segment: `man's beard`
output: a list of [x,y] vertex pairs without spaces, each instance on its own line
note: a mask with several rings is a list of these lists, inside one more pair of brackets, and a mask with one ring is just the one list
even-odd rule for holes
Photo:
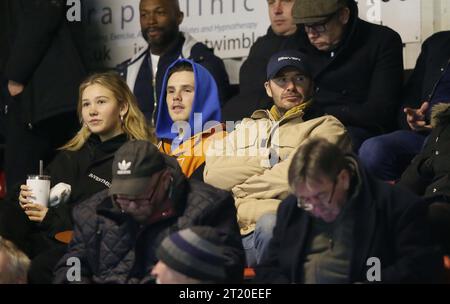
[[179,32],[179,29],[177,25],[171,25],[164,29],[158,27],[154,27],[160,31],[160,38],[151,40],[148,36],[148,32],[150,31],[150,27],[142,30],[142,34],[144,38],[150,46],[156,48],[160,49],[164,49],[172,43],[176,38]]

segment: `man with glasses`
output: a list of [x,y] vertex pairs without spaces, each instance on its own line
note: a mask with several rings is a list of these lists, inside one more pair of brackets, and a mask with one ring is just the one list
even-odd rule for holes
[[232,191],[237,209],[240,228],[248,266],[255,266],[262,258],[269,242],[275,222],[275,215],[278,205],[288,194],[288,186],[286,180],[288,166],[295,149],[309,137],[322,137],[345,148],[349,148],[349,141],[344,127],[337,119],[331,116],[315,118],[315,110],[313,98],[313,83],[306,55],[294,50],[277,52],[271,57],[267,66],[265,88],[267,95],[274,101],[271,110],[256,110],[250,118],[246,118],[224,139],[210,144],[210,149],[206,154],[206,163],[204,173],[204,181],[219,188]]
[[402,42],[398,33],[386,27],[366,22],[358,18],[358,8],[355,0],[296,0],[293,9],[293,18],[299,28],[301,36],[298,49],[309,56],[313,72],[313,77],[316,85],[315,100],[324,112],[337,118],[346,126],[353,143],[354,151],[358,151],[359,146],[367,138],[384,133],[395,127],[397,110],[399,106],[403,73]]
[[[236,212],[231,194],[195,180],[187,180],[175,159],[163,154],[150,142],[133,140],[123,145],[116,153],[113,164],[113,177],[110,189],[99,193],[75,207],[73,214],[74,222],[74,236],[67,253],[60,261],[56,269],[55,282],[116,283],[147,283],[155,281],[150,272],[157,262],[156,249],[164,238],[172,232],[195,226],[211,226],[221,231],[224,254],[229,257],[226,267],[226,277],[232,282],[241,282],[243,274],[244,256],[236,219]],[[70,267],[74,257],[81,263],[81,277],[77,280]]]
[[301,146],[293,157],[288,173],[288,181],[292,195],[283,201],[278,209],[276,225],[266,256],[256,270],[256,281],[268,283],[309,283],[313,284],[370,283],[412,283],[425,282],[429,283],[439,281],[442,267],[442,256],[430,241],[431,235],[425,219],[428,205],[417,196],[377,180],[367,174],[353,155],[347,154],[337,146],[322,139],[313,139]]

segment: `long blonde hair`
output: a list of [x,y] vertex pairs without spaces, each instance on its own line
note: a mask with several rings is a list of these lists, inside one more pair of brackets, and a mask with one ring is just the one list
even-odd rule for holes
[[123,117],[122,127],[125,134],[126,133],[129,139],[147,140],[155,144],[156,140],[153,129],[152,131],[148,126],[145,117],[138,107],[138,105],[135,97],[124,80],[115,72],[105,72],[103,73],[96,73],[89,76],[80,84],[77,111],[80,121],[83,125],[76,135],[63,146],[59,150],[64,150],[77,151],[84,145],[91,133],[88,127],[82,122],[82,96],[85,89],[92,85],[97,84],[111,91],[120,105],[128,105],[128,110]]

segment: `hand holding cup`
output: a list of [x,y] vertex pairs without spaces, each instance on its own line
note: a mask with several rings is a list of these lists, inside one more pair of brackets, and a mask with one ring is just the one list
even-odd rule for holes
[[38,222],[42,222],[45,217],[47,213],[48,209],[47,207],[40,204],[35,204],[28,198],[33,196],[30,186],[25,185],[21,185],[20,189],[21,189],[19,196],[19,202],[22,209],[24,210],[30,221]]

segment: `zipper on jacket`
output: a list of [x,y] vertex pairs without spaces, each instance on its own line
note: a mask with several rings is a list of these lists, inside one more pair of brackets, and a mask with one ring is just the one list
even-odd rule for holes
[[153,109],[151,116],[151,126],[154,127],[155,127],[155,117],[157,105],[158,104],[157,95],[156,80],[158,67],[156,67],[156,71],[154,74],[153,69],[153,65],[151,59],[151,54],[150,47],[148,50],[149,54],[148,59],[148,63],[150,70],[152,74],[152,78],[153,96],[154,100]]
[[155,76],[152,81],[154,96],[154,106],[153,111],[151,117],[151,121],[152,127],[155,127],[155,117],[157,106],[158,101],[157,103],[156,85],[156,81]]
[[441,72],[442,72],[439,78],[434,84],[432,89],[429,95],[427,96],[429,97],[428,102],[431,102],[432,98],[433,98],[436,91],[437,87],[441,81],[441,80],[443,76],[447,71],[449,69],[450,61],[450,60],[448,60],[445,68],[441,68]]

